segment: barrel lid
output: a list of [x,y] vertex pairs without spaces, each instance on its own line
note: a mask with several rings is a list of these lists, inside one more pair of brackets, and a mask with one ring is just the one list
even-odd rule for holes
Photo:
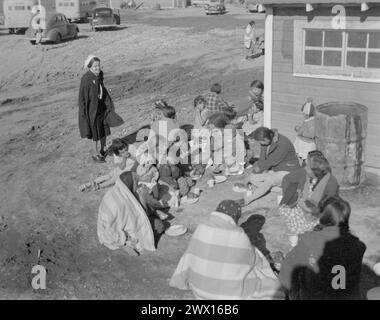
[[368,113],[368,108],[365,106],[358,103],[352,102],[344,102],[338,101],[340,102],[330,102],[318,105],[316,109],[318,113],[322,113],[331,116],[337,116],[341,115],[354,116],[364,116],[366,117]]

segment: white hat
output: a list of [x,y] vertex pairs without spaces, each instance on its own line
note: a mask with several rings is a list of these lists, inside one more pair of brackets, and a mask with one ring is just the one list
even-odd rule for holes
[[86,59],[84,63],[84,68],[87,69],[89,64],[93,58],[98,58],[97,56],[90,54]]

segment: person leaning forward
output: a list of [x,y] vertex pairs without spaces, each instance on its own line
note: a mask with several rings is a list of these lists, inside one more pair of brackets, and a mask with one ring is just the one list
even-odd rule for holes
[[248,192],[246,197],[238,201],[242,205],[246,205],[266,194],[273,186],[281,186],[281,183],[284,176],[300,167],[299,163],[293,144],[288,138],[283,135],[279,134],[277,130],[272,130],[265,127],[260,127],[247,137],[253,139],[260,143],[261,147],[259,160],[254,165],[251,173],[245,178],[244,183],[245,185],[250,184],[256,187],[252,192]]

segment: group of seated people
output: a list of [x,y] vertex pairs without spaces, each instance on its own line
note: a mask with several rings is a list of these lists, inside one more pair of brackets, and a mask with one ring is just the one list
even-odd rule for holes
[[[332,173],[328,160],[307,141],[305,145],[297,142],[299,153],[288,138],[275,130],[264,127],[262,123],[263,103],[263,84],[259,81],[253,81],[249,90],[250,107],[243,110],[237,111],[222,99],[220,84],[213,85],[209,93],[194,100],[195,115],[193,129],[210,131],[217,130],[223,132],[229,129],[232,133],[230,140],[218,141],[214,139],[210,144],[211,156],[206,163],[192,163],[192,150],[202,154],[202,136],[187,135],[185,144],[170,133],[180,129],[174,108],[162,100],[156,101],[153,107],[150,129],[142,140],[132,145],[121,139],[114,140],[107,153],[114,157],[115,169],[108,175],[100,177],[80,187],[82,191],[89,189],[115,185],[104,197],[99,209],[98,222],[98,235],[101,243],[114,250],[121,248],[131,254],[138,255],[144,250],[156,251],[155,235],[162,233],[167,226],[167,209],[197,200],[200,195],[192,192],[195,183],[193,174],[203,175],[209,166],[214,173],[243,175],[240,183],[235,184],[233,190],[245,194],[240,200],[223,200],[206,222],[199,225],[192,237],[187,250],[182,257],[169,284],[180,289],[191,289],[198,299],[301,299],[348,299],[360,297],[359,286],[361,264],[366,247],[359,239],[351,234],[349,229],[350,205],[339,196],[339,185]],[[279,214],[285,221],[287,228],[286,232],[293,247],[276,270],[259,250],[252,246],[248,237],[239,225],[242,208],[264,196],[275,186],[282,188],[282,198],[278,207]],[[226,147],[226,142],[237,145],[235,157],[226,157],[219,163],[211,155]],[[336,264],[345,267],[345,284],[343,289],[332,285],[335,275],[332,270]],[[305,120],[309,121],[313,107],[309,100],[301,109],[306,115]],[[301,128],[295,130],[301,133],[308,130]]]

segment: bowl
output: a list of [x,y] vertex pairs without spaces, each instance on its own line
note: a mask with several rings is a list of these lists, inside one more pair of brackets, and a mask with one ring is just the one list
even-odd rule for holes
[[376,263],[373,267],[373,271],[374,271],[376,275],[380,276],[380,262]]
[[174,237],[182,235],[186,233],[187,231],[187,227],[185,225],[181,225],[180,224],[176,225],[173,225],[168,228],[165,232],[166,235]]
[[222,175],[216,175],[215,178],[215,183],[221,183],[227,180],[227,177],[226,177]]

